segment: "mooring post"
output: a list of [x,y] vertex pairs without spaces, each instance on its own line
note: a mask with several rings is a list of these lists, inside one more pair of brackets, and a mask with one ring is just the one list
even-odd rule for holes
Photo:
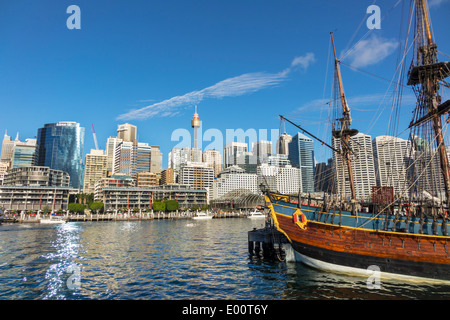
[[255,254],[259,255],[261,250],[261,243],[259,242],[255,242]]

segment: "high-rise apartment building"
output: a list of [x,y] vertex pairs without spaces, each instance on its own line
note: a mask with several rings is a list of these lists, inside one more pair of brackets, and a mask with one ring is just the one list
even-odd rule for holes
[[258,179],[257,174],[250,174],[246,173],[243,169],[237,166],[230,166],[222,171],[217,180],[213,183],[209,189],[209,199],[212,200],[217,199],[223,196],[232,191],[236,191],[238,190],[250,192],[256,194],[258,193]]
[[160,150],[159,146],[156,146],[152,145],[150,151],[150,172],[155,173],[161,173],[162,169],[162,154]]
[[269,141],[261,140],[259,141],[253,142],[252,147],[252,153],[257,157],[258,161],[258,163],[266,163],[269,156],[273,153],[272,146],[272,141]]
[[281,166],[291,165],[290,160],[289,162],[288,155],[286,154],[273,154],[275,155],[270,155],[267,160],[267,163],[268,165]]
[[174,148],[169,152],[168,163],[168,167],[174,169],[176,175],[180,171],[182,166],[189,162],[202,162],[202,153],[201,149],[196,148],[198,149],[186,147],[184,148]]
[[123,142],[123,140],[115,137],[109,137],[107,140],[106,146],[107,164],[107,171],[110,175],[114,173],[114,165],[116,152],[116,148],[119,144]]
[[218,175],[222,170],[222,157],[221,153],[217,150],[213,150],[212,149],[208,150],[203,151],[203,162],[205,162],[208,166],[213,168],[214,170],[214,176],[218,177]]
[[277,192],[284,194],[293,194],[297,195],[302,190],[301,169],[288,165],[280,167],[266,164],[261,164],[263,165],[258,166],[258,185],[262,184],[269,188],[269,190]]
[[134,142],[124,141],[118,144],[115,150],[114,163],[114,174],[119,173],[125,174],[134,177],[140,172],[150,172],[151,166],[151,153],[152,147],[145,143],[140,143],[135,140]]
[[91,149],[90,154],[85,155],[85,167],[84,178],[83,193],[95,193],[95,183],[99,180],[107,177],[107,155],[101,150],[97,150]]
[[[373,151],[371,136],[362,133],[358,133],[350,138],[349,143],[350,147],[354,154],[351,163],[357,200],[366,199],[370,199],[372,195],[372,187],[376,185],[376,179],[375,175]],[[347,197],[351,196],[350,186],[349,182],[347,166],[345,160],[340,154],[333,152],[333,165],[335,174],[336,192]],[[335,138],[333,140],[333,147],[338,150],[340,150],[340,140]]]
[[163,185],[170,184],[174,184],[175,182],[174,169],[172,168],[167,168],[161,172],[161,177],[160,184]]
[[239,156],[247,152],[248,152],[248,148],[247,143],[239,142],[230,142],[224,146],[224,168],[226,168],[233,165],[237,165]]
[[377,186],[390,186],[394,187],[394,194],[401,195],[407,196],[408,181],[408,167],[412,161],[411,154],[411,142],[403,139],[391,136],[378,136],[372,140]]
[[292,140],[289,144],[289,156],[288,156],[292,166],[300,169],[302,178],[302,188],[303,192],[307,193],[314,192],[314,149],[313,140],[301,133],[299,131],[292,139]]
[[207,164],[202,162],[198,163],[193,162],[189,162],[181,168],[179,175],[179,183],[182,184],[191,186],[194,189],[204,189],[209,188],[212,184],[214,180],[214,172],[213,168],[207,166]]
[[[426,198],[436,197],[445,200],[445,186],[440,161],[439,155],[436,149],[427,144],[423,143],[423,141],[416,141],[420,138],[416,138],[415,149],[413,153],[413,163],[411,163],[412,170],[409,172],[411,181],[415,181],[416,185],[414,190],[419,194],[425,195]],[[450,148],[447,147],[447,157],[450,158]]]
[[160,178],[158,174],[150,172],[140,172],[137,174],[136,185],[137,187],[142,188],[159,185],[159,182]]
[[133,170],[132,166],[133,150],[133,142],[127,141],[123,141],[115,147],[115,151],[113,167],[113,173],[115,174],[120,173],[128,176],[132,176],[132,172]]
[[60,122],[56,123],[45,124],[43,128],[38,128],[37,141],[36,165],[49,167],[53,169],[65,171],[70,174],[70,183],[72,188],[81,189],[83,185],[83,152],[85,128],[81,127],[79,123],[73,122]]
[[[257,170],[258,162],[258,157],[254,154],[251,152],[242,152],[237,156],[236,161],[236,165],[244,169],[246,173],[249,173],[256,174]],[[266,159],[267,162],[267,156],[265,159]]]

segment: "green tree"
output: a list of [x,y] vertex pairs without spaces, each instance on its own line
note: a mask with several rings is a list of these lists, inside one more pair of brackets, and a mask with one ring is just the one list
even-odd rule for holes
[[165,211],[166,207],[165,203],[161,201],[155,201],[153,204],[153,210],[156,211]]
[[174,200],[167,200],[166,202],[165,200],[166,210],[169,211],[175,211],[179,209],[179,205],[178,201]]
[[192,210],[194,210],[195,211],[200,209],[198,205],[194,205],[192,208]]
[[68,210],[72,212],[81,213],[83,213],[85,208],[85,206],[79,203],[69,203],[68,206]]
[[97,213],[102,212],[104,208],[104,206],[103,202],[92,202],[89,206],[89,208]]

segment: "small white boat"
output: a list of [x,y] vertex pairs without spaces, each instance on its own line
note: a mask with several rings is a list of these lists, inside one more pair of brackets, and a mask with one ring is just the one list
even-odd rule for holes
[[261,218],[266,218],[266,216],[264,214],[257,210],[254,210],[252,213],[251,211],[247,217],[252,219]]
[[66,223],[66,222],[62,217],[58,216],[50,216],[49,218],[45,219],[40,219],[40,223],[43,224],[57,224]]
[[197,220],[201,220],[212,219],[213,217],[213,216],[208,214],[207,212],[197,212],[196,216],[195,216],[191,218]]

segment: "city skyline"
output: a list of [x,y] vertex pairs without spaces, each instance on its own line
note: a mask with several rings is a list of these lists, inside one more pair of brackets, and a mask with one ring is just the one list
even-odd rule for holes
[[[7,116],[0,119],[0,133],[8,132],[13,138],[19,131],[21,140],[36,137],[37,129],[48,123],[75,121],[85,128],[84,156],[95,148],[91,125],[95,127],[99,148],[105,151],[107,138],[116,136],[118,124],[129,123],[139,127],[137,140],[161,147],[163,168],[167,168],[167,156],[179,141],[171,141],[171,134],[178,129],[186,129],[194,136],[190,123],[196,104],[204,130],[217,129],[225,136],[226,129],[264,129],[269,131],[280,127],[279,114],[285,115],[322,139],[325,131],[318,128],[327,120],[326,102],[330,97],[332,78],[332,64],[329,58],[330,31],[334,32],[337,49],[342,59],[342,76],[355,127],[372,136],[385,135],[389,114],[387,109],[378,119],[367,114],[386,107],[380,103],[388,96],[389,82],[382,79],[392,79],[396,64],[402,5],[382,1],[375,3],[381,8],[381,29],[368,30],[365,23],[370,15],[366,11],[371,2],[342,1],[338,4],[325,1],[291,3],[270,1],[213,3],[200,1],[193,4],[178,1],[117,3],[76,1],[81,10],[81,30],[69,30],[66,26],[67,4],[42,1],[25,6],[9,1],[2,12],[1,34],[4,41],[4,49],[0,51],[0,64],[3,74],[0,90],[0,102]],[[450,6],[449,1],[430,1],[430,12],[434,25],[439,27],[434,31],[440,52],[450,53],[450,45],[445,34],[450,24],[445,14]],[[404,89],[404,101],[407,107],[414,105],[415,97],[410,89]],[[331,157],[331,151],[314,152],[319,163]],[[410,121],[409,111],[404,107],[401,120],[404,129]],[[133,110],[152,111],[138,115],[140,119],[126,118],[133,114]],[[288,123],[285,130],[294,137],[298,131]],[[348,66],[353,66],[368,73],[356,71]],[[209,142],[203,141],[203,152]]]

